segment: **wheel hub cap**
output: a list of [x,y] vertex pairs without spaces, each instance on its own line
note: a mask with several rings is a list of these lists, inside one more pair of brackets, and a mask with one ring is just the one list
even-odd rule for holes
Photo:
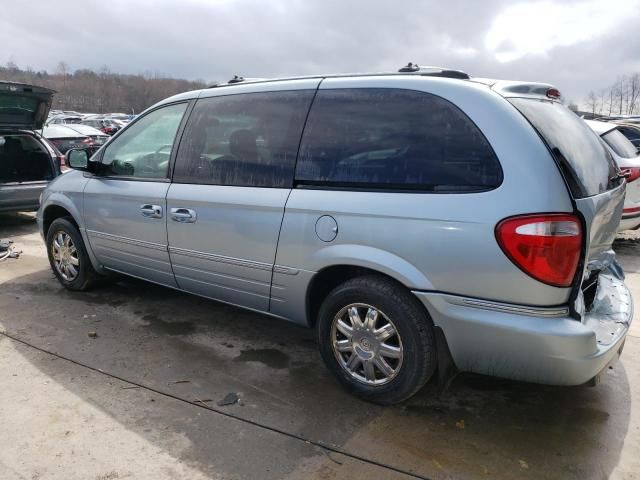
[[400,369],[403,357],[403,349],[399,334],[395,326],[385,314],[376,308],[366,304],[351,304],[340,310],[334,319],[332,327],[332,344],[334,353],[339,363],[346,372],[357,381],[371,385],[382,385],[389,382],[396,376]]
[[58,231],[53,237],[51,248],[52,257],[54,266],[59,275],[65,280],[72,281],[78,276],[79,270],[79,259],[77,250],[70,235],[66,232],[62,231]]

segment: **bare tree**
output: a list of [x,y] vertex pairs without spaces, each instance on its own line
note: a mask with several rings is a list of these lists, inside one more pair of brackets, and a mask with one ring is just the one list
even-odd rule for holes
[[629,77],[628,82],[628,90],[629,98],[627,112],[628,115],[633,115],[637,108],[640,112],[640,73],[635,73]]
[[168,78],[157,73],[144,75],[124,75],[111,72],[107,66],[103,67],[97,72],[86,68],[72,72],[67,62],[59,62],[54,74],[50,74],[45,71],[21,70],[15,62],[11,61],[5,66],[0,66],[0,78],[12,81],[32,83],[57,90],[52,108],[92,113],[121,112],[138,113],[163,98],[185,91],[204,88],[207,83]]
[[588,96],[586,100],[586,104],[589,110],[594,115],[595,115],[599,108],[599,104],[598,97],[594,91],[591,91]]

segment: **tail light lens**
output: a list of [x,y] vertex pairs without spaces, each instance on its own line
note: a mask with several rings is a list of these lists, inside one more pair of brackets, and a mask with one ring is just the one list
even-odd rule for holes
[[69,169],[69,168],[66,163],[66,159],[64,155],[60,154],[61,155],[57,155],[59,163],[59,167],[62,172],[63,170],[63,172]]
[[622,168],[622,172],[624,175],[628,184],[640,178],[640,167],[632,167],[630,168]]
[[557,214],[529,215],[508,218],[500,222],[496,228],[496,235],[499,245],[510,260],[526,273],[536,279],[547,284],[559,287],[567,287],[571,285],[580,259],[583,237],[581,223],[575,215]]
[[93,140],[89,137],[88,137],[84,139],[83,138],[82,143],[89,145],[91,145],[93,144]]

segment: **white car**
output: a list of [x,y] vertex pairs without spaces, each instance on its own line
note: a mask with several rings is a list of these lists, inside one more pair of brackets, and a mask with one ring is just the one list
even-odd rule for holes
[[613,123],[591,120],[584,120],[602,139],[606,148],[613,157],[620,168],[626,176],[627,184],[627,189],[622,218],[618,231],[635,229],[640,227],[640,179],[640,157],[637,149],[618,129],[618,125]]

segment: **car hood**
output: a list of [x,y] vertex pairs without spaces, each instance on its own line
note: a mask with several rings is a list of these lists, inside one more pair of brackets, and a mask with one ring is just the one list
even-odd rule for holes
[[55,91],[42,87],[17,83],[0,81],[0,128],[16,128],[33,130],[37,130],[42,128],[46,120],[52,104],[53,96]]

